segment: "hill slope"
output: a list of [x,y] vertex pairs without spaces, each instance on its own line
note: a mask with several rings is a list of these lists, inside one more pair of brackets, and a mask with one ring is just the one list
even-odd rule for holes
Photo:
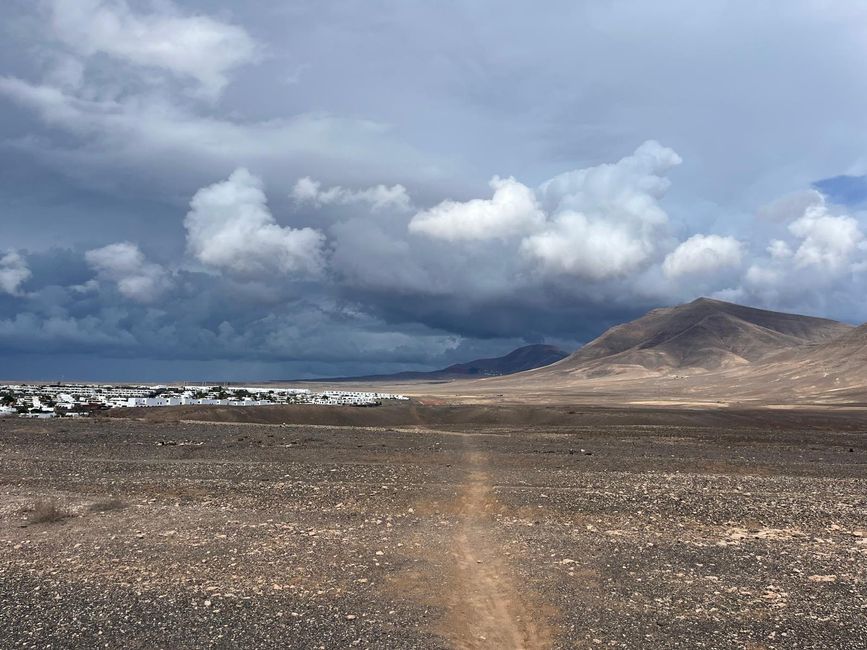
[[552,345],[535,344],[519,348],[501,357],[475,360],[467,363],[455,364],[439,371],[424,374],[438,374],[450,376],[464,376],[471,375],[486,376],[507,375],[550,365],[567,357],[568,353]]
[[585,405],[680,406],[690,408],[716,408],[790,405],[796,407],[842,405],[861,408],[867,407],[867,324],[857,328],[836,321],[751,308],[715,300],[699,299],[688,304],[655,310],[634,321],[615,326],[573,354],[552,365],[500,377],[482,377],[478,380],[420,387],[416,384],[394,382],[388,389],[411,395],[479,404],[527,403]]
[[796,348],[771,355],[741,372],[728,376],[723,375],[715,381],[731,394],[750,394],[783,395],[791,401],[817,399],[827,402],[864,402],[867,398],[867,325],[861,325],[828,342]]
[[613,327],[594,340],[551,368],[550,372],[575,374],[590,378],[619,374],[654,374],[675,370],[716,370],[748,365],[780,352],[806,345],[827,343],[852,331],[851,326],[831,320],[762,310],[705,298],[701,298],[688,304],[654,310],[634,321]]

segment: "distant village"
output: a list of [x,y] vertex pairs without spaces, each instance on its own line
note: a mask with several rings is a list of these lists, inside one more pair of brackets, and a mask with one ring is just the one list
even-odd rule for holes
[[125,408],[169,407],[187,405],[205,405],[238,407],[295,404],[368,407],[381,405],[385,400],[408,400],[406,396],[388,393],[332,390],[319,392],[298,388],[245,387],[225,386],[163,386],[88,384],[59,384],[24,384],[0,386],[0,416],[13,416],[37,418],[68,417],[82,417],[110,409]]

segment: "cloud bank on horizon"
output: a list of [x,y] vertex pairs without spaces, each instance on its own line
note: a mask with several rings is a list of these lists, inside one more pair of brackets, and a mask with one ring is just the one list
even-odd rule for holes
[[[611,325],[649,309],[706,295],[756,306],[865,321],[867,157],[867,87],[862,76],[867,10],[844,3],[794,2],[773,10],[745,3],[707,4],[683,21],[685,2],[670,0],[650,7],[597,1],[555,3],[531,21],[519,6],[491,13],[488,1],[433,7],[378,5],[379,19],[355,6],[267,2],[245,9],[232,3],[43,0],[39,3],[13,2],[1,9],[4,38],[0,89],[3,225],[0,247],[0,360],[9,377],[178,378],[273,378],[425,369],[542,340],[574,348]],[[504,47],[497,36],[519,29],[525,37]],[[803,52],[807,37],[821,58]]]

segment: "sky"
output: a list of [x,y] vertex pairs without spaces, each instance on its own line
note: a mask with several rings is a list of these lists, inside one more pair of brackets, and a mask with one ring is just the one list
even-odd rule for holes
[[287,379],[431,369],[544,341],[572,351],[612,326],[652,309],[708,296],[764,308],[824,316],[858,324],[867,319],[867,4],[833,0],[717,1],[553,0],[542,5],[484,0],[402,1],[6,0],[0,7],[0,378],[139,381]]

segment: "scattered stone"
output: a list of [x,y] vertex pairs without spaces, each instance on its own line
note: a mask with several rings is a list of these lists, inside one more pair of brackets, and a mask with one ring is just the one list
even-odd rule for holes
[[822,583],[827,583],[836,582],[838,576],[831,574],[827,575],[812,575],[808,577],[809,582]]

